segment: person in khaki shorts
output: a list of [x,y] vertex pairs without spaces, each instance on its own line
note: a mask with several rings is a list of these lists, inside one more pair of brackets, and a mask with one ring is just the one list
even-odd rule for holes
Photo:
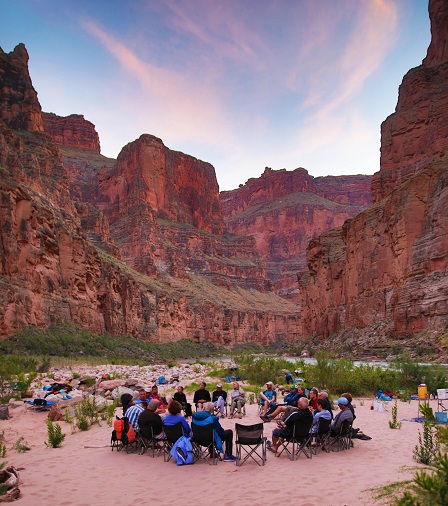
[[230,418],[233,418],[235,410],[237,408],[237,413],[235,416],[242,419],[242,412],[241,414],[242,407],[245,403],[245,397],[244,390],[240,387],[238,382],[233,382],[233,388],[230,392]]

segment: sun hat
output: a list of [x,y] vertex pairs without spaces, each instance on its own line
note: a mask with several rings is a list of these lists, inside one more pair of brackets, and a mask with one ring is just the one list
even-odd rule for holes
[[216,387],[222,387],[222,384],[220,383],[216,385],[218,386]]
[[337,400],[337,404],[340,405],[348,405],[349,402],[348,401],[345,397],[341,397]]

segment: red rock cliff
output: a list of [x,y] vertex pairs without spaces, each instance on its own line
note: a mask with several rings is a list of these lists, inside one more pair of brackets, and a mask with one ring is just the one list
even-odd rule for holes
[[41,113],[41,108],[37,98],[37,94],[32,85],[31,79],[28,70],[28,63],[29,57],[26,49],[23,44],[18,44],[12,53],[6,54],[0,47],[0,119],[6,123],[10,128],[31,131],[43,131],[43,123]]
[[[28,117],[29,104],[23,92],[24,101],[17,100],[13,106],[14,116],[6,114],[15,130],[0,119],[0,302],[0,339],[27,325],[45,326],[59,321],[71,321],[96,332],[132,336],[160,342],[188,338],[231,344],[250,342],[266,343],[296,338],[300,333],[300,319],[295,307],[274,295],[266,278],[263,263],[257,258],[252,238],[215,235],[223,230],[223,221],[219,210],[218,189],[212,165],[166,149],[161,141],[147,135],[125,148],[118,162],[103,157],[97,152],[80,147],[59,147],[44,132],[23,130],[13,119]],[[26,65],[16,64],[17,54],[3,55],[0,62],[5,82],[26,82],[28,74]],[[1,88],[9,96],[20,96],[11,88]],[[23,74],[14,80],[6,76],[8,72]],[[12,103],[0,96],[0,103]]]
[[403,79],[395,112],[384,121],[381,127],[381,148],[380,171],[373,176],[372,187],[372,200],[377,201],[386,196],[404,181],[427,163],[442,156],[448,149],[448,33],[448,3],[444,0],[430,0],[429,5],[432,38],[427,55],[422,65],[409,71]]
[[311,242],[307,251],[307,270],[299,274],[302,320],[305,334],[325,336],[348,329],[362,330],[380,325],[391,336],[400,337],[412,335],[423,330],[444,331],[448,322],[448,241],[446,231],[448,224],[448,84],[447,61],[438,61],[442,56],[446,58],[446,49],[437,47],[438,42],[446,41],[448,22],[435,22],[434,15],[438,12],[446,13],[447,2],[430,0],[430,10],[433,36],[427,62],[431,67],[425,65],[409,72],[403,81],[396,113],[383,123],[381,172],[374,176],[373,186],[376,190],[376,204],[364,211],[340,228],[327,232]]
[[51,113],[42,113],[43,122],[45,131],[58,145],[70,147],[84,148],[100,154],[100,144],[99,137],[94,125],[90,122],[84,119],[85,116],[73,114],[66,117],[61,117]]
[[278,293],[293,300],[297,298],[297,270],[305,268],[305,256],[306,248],[310,240],[328,229],[340,226],[348,219],[356,215],[371,203],[370,194],[371,176],[347,176],[314,178],[303,168],[292,171],[266,169],[261,177],[249,179],[244,186],[232,191],[222,192],[220,196],[223,213],[228,228],[232,233],[254,237],[259,255],[267,262],[268,276],[274,283]]

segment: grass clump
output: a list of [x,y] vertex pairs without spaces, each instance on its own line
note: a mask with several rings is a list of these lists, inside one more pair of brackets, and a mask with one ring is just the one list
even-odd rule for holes
[[396,399],[394,405],[392,408],[392,420],[389,420],[389,427],[392,429],[400,429],[402,425],[402,424],[400,421],[399,423],[397,417],[398,413],[398,410],[397,401]]
[[61,427],[58,423],[54,424],[48,417],[47,424],[48,440],[45,444],[50,447],[54,448],[58,448],[65,439],[66,435],[62,433]]
[[58,357],[78,360],[84,362],[89,359],[100,359],[99,363],[106,361],[113,364],[134,364],[146,365],[153,362],[202,357],[221,356],[228,351],[207,341],[197,343],[192,340],[188,339],[163,344],[143,341],[136,338],[124,336],[120,337],[96,334],[71,323],[65,322],[53,325],[45,329],[31,326],[23,329],[9,339],[0,342],[0,354],[7,355],[13,355],[13,360],[21,357],[22,363],[25,356],[35,356],[39,353],[41,365],[37,364],[37,359],[29,359],[33,364],[29,370],[35,371],[43,368],[48,370],[49,357]]
[[16,441],[13,446],[13,449],[17,451],[19,453],[25,453],[25,452],[30,450],[30,448],[28,443],[21,435]]

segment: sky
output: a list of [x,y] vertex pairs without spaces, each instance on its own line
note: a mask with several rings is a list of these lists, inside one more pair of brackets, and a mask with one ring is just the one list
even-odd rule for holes
[[408,70],[421,64],[430,42],[430,29],[427,0],[8,0],[0,0],[0,47],[8,53],[18,44],[24,42],[30,57],[28,68],[43,111],[60,115],[81,114],[94,124],[99,135],[102,155],[115,158],[126,144],[146,133],[160,137],[168,148],[191,155],[214,165],[220,190],[230,190],[263,173],[265,167],[292,170],[303,166],[311,176],[372,174],[380,169],[380,124],[395,110],[400,82]]

